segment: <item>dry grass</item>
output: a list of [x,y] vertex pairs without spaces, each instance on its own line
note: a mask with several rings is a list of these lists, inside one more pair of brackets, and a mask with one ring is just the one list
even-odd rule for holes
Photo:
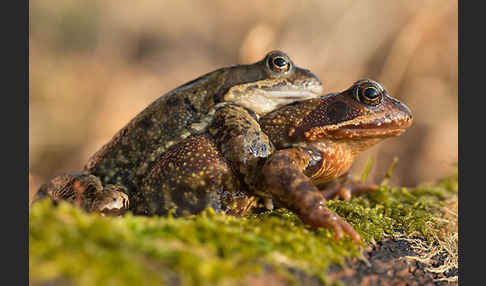
[[[436,280],[440,280],[452,282],[458,281],[457,268],[458,270],[458,200],[457,196],[446,201],[445,205],[442,209],[442,218],[443,226],[437,229],[437,233],[434,236],[433,241],[429,242],[421,239],[405,238],[404,239],[410,242],[412,249],[418,254],[415,256],[408,256],[407,258],[421,262],[429,266],[424,270],[444,275]],[[448,277],[445,275],[451,271],[456,271],[456,274]],[[444,258],[441,262],[437,263],[437,256],[443,256]]]

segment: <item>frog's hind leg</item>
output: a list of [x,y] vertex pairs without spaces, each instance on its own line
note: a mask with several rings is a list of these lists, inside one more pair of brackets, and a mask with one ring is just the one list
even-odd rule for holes
[[278,201],[288,208],[296,212],[303,222],[314,227],[321,227],[333,229],[336,234],[335,239],[340,240],[345,232],[356,242],[360,242],[360,235],[345,221],[338,215],[326,207],[327,201],[323,194],[314,186],[310,178],[303,173],[311,160],[309,153],[304,150],[297,148],[291,148],[278,151],[271,156],[267,161],[263,169],[264,178],[269,191]]
[[332,199],[339,198],[345,200],[349,200],[353,196],[360,195],[365,193],[377,191],[380,187],[376,184],[364,183],[357,181],[351,178],[349,171],[333,181],[328,183],[320,184],[318,187],[320,191],[324,196],[327,200]]
[[177,144],[170,147],[161,157],[157,159],[142,183],[142,194],[144,198],[146,212],[150,215],[167,215],[171,209],[175,209],[174,215],[197,214],[209,206],[218,211],[225,209],[225,197],[236,188],[231,169],[218,151],[215,145],[209,137],[200,135],[189,137]]
[[48,182],[42,185],[34,197],[33,203],[34,203],[45,197],[50,198],[54,203],[63,200],[71,203],[88,211],[95,196],[103,190],[102,184],[99,178],[85,172],[78,172],[76,173],[67,173],[54,177]]

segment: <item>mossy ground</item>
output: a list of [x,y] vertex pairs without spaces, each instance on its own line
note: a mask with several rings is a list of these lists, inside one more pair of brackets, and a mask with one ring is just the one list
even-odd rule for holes
[[[327,282],[326,271],[331,264],[343,264],[346,258],[359,255],[362,246],[354,245],[348,237],[336,243],[330,230],[313,230],[306,226],[292,213],[282,209],[240,217],[227,216],[208,210],[198,215],[183,218],[161,217],[143,217],[128,215],[120,218],[102,217],[96,214],[87,214],[65,203],[55,207],[47,200],[33,205],[30,213],[29,256],[30,283],[34,285],[47,281],[60,281],[62,285],[180,285],[210,285],[221,284],[230,285],[249,275],[257,275],[270,268],[289,281],[299,282],[288,268],[297,269]],[[408,234],[433,242],[438,229],[444,228],[446,223],[440,215],[446,201],[457,195],[457,173],[436,183],[410,188],[382,186],[378,192],[354,198],[349,201],[329,201],[329,207],[351,223],[360,234],[365,244],[373,243],[387,237]]]

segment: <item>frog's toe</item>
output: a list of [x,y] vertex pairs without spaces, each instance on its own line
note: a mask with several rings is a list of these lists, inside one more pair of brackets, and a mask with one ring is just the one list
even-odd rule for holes
[[348,188],[340,188],[337,195],[339,197],[342,199],[347,201],[351,199],[352,193],[352,191]]
[[359,233],[353,229],[353,228],[350,224],[345,221],[341,219],[340,224],[340,225],[344,231],[346,233],[352,238],[354,242],[359,244],[361,241]]
[[361,239],[359,233],[354,230],[352,226],[345,221],[338,215],[334,213],[326,207],[321,207],[310,213],[307,217],[303,217],[302,220],[306,223],[314,227],[320,227],[332,229],[335,233],[334,241],[338,241],[341,240],[345,233],[351,237],[355,243],[360,243]]
[[91,208],[91,211],[100,213],[106,215],[123,215],[129,208],[129,198],[125,193],[126,189],[120,186],[116,185],[107,185],[104,189],[95,199]]
[[331,224],[331,228],[336,234],[334,238],[335,242],[341,240],[344,234],[345,233],[349,235],[352,239],[354,242],[359,244],[361,240],[360,237],[359,233],[354,230],[352,226],[337,215],[336,214],[334,220]]

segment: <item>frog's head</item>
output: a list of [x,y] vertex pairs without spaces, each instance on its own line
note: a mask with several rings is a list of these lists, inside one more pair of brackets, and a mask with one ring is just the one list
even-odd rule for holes
[[91,211],[100,213],[104,215],[120,215],[125,213],[129,208],[129,198],[125,193],[126,189],[120,186],[116,185],[106,185],[101,193],[98,193],[91,207]]
[[321,97],[318,102],[316,101],[315,108],[302,119],[290,136],[295,138],[299,137],[308,141],[316,141],[320,139],[343,140],[350,142],[360,142],[360,149],[364,149],[369,146],[385,138],[402,135],[412,123],[412,115],[407,106],[390,96],[383,86],[375,81],[367,79],[363,79],[356,82],[348,89],[342,92],[334,94],[329,94]]
[[322,83],[313,73],[306,69],[301,68],[295,65],[288,55],[280,51],[270,51],[261,61],[247,65],[240,65],[231,67],[227,70],[225,86],[230,88],[224,94],[224,101],[233,102],[254,111],[260,116],[281,106],[294,102],[317,97],[322,93]]
[[324,95],[318,98],[294,103],[279,109],[267,115],[260,120],[263,130],[279,148],[301,142],[328,142],[347,143],[356,151],[361,151],[386,138],[401,135],[412,123],[412,116],[409,108],[397,100],[389,96],[388,92],[377,82],[367,79],[356,81],[349,89],[342,92]]

